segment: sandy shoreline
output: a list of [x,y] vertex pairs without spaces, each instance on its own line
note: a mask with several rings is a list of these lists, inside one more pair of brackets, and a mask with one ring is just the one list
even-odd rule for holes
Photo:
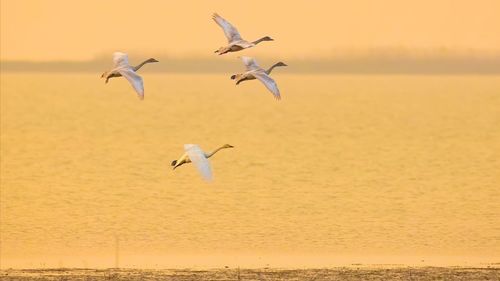
[[477,268],[457,267],[375,267],[347,267],[316,269],[240,269],[230,268],[199,270],[190,269],[164,270],[138,269],[68,269],[64,268],[52,269],[1,269],[1,279],[6,281],[15,280],[84,280],[88,281],[109,280],[174,280],[178,281],[191,280],[310,280],[496,280],[500,280],[500,267],[494,266]]

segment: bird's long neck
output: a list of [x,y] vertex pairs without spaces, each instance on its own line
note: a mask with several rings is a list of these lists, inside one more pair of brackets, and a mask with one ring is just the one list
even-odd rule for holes
[[261,42],[266,40],[266,37],[263,37],[257,40],[252,42],[252,43],[256,45],[260,43]]
[[138,70],[144,65],[151,62],[151,59],[148,59],[144,61],[138,65],[134,67],[133,66],[134,71],[137,71]]
[[273,69],[278,66],[280,66],[279,63],[275,63],[275,64],[268,68],[270,69],[266,70],[266,74],[270,74]]
[[207,158],[209,158],[219,151],[225,147],[223,146],[220,147],[207,154],[206,155]]

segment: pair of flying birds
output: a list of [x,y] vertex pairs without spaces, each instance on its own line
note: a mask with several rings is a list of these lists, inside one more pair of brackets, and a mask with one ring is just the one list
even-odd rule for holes
[[[127,54],[120,52],[115,52],[113,55],[114,69],[103,73],[101,77],[106,79],[105,84],[111,78],[124,76],[131,84],[137,93],[140,99],[144,100],[144,86],[142,77],[136,73],[144,64],[158,62],[156,59],[151,58],[134,67],[129,64]],[[246,72],[232,75],[231,79],[236,80],[236,85],[244,81],[257,79],[262,82],[277,100],[281,99],[280,92],[276,83],[269,75],[274,68],[280,66],[287,66],[284,62],[278,62],[266,70],[261,68],[257,63],[255,59],[248,57],[241,57],[246,68]],[[198,145],[192,144],[184,144],[185,153],[177,160],[175,160],[170,164],[175,169],[180,166],[187,163],[193,163],[199,171],[203,178],[207,180],[212,180],[212,175],[211,168],[208,159],[222,149],[234,147],[228,144],[223,145],[209,153],[205,153]],[[251,42],[244,40],[234,26],[216,13],[211,18],[222,28],[229,44],[220,48],[214,52],[222,55],[229,52],[234,52],[253,47],[264,41],[274,41],[268,36],[263,37],[255,41]]]

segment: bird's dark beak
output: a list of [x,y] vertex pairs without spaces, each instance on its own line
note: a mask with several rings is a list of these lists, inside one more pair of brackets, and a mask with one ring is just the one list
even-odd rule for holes
[[230,148],[234,148],[234,146],[230,145],[229,146]]
[[289,66],[287,64],[283,63],[283,66]]
[[159,62],[159,61],[153,58],[152,59],[151,61],[154,62]]

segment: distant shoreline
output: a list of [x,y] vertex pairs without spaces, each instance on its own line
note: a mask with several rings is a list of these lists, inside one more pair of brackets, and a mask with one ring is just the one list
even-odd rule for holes
[[27,267],[4,267],[0,268],[0,272],[5,271],[51,271],[94,270],[101,271],[108,270],[125,271],[142,270],[147,271],[151,270],[160,271],[181,271],[185,270],[194,271],[204,270],[208,271],[213,270],[232,270],[240,268],[242,270],[295,270],[340,269],[392,269],[411,268],[415,269],[436,268],[476,269],[493,269],[500,270],[500,261],[491,263],[464,265],[444,265],[438,264],[434,265],[426,264],[422,265],[414,264],[387,264],[383,263],[379,264],[367,264],[357,263],[341,265],[321,266],[302,266],[298,265],[294,266],[240,266],[194,266],[162,267],[150,267],[146,266],[142,267],[97,267],[63,267]]
[[147,271],[204,271],[240,269],[249,270],[306,270],[329,269],[333,270],[340,269],[411,269],[442,268],[467,269],[495,269],[500,271],[500,261],[496,262],[447,263],[436,261],[433,263],[363,263],[344,263],[320,264],[314,265],[307,263],[302,264],[298,263],[291,264],[255,265],[247,264],[243,263],[241,266],[236,264],[220,265],[198,264],[183,264],[170,265],[165,264],[161,265],[157,264],[153,266],[144,265],[126,265],[117,267],[109,266],[90,266],[86,267],[72,266],[64,266],[60,264],[59,266],[45,265],[37,267],[9,266],[1,265],[0,272],[7,271],[27,271],[31,272],[56,271],[86,271],[90,270],[101,271],[132,271],[136,270]]
[[[275,73],[312,74],[420,74],[431,75],[454,74],[491,75],[500,74],[500,56],[482,57],[468,57],[456,56],[444,57],[432,56],[424,57],[400,56],[376,56],[344,57],[336,57],[321,59],[293,59],[287,60],[283,58],[275,59],[264,58],[258,62],[263,67],[267,67],[278,61],[285,61],[289,66]],[[240,72],[245,69],[237,58],[226,58],[222,59],[212,58],[172,58],[157,56],[159,63],[146,67],[140,72],[161,73],[214,73]],[[91,72],[102,72],[111,67],[111,60],[100,58],[89,61],[47,61],[43,62],[23,61],[0,61],[0,68],[2,72],[68,72],[72,73]]]

